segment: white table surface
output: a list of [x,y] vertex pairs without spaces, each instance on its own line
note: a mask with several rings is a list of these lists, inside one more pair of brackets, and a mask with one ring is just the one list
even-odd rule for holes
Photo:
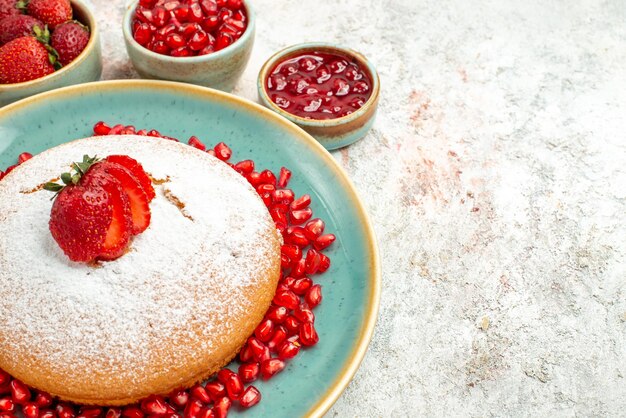
[[[336,417],[493,416],[623,416],[626,412],[626,57],[626,1],[620,0],[591,1],[435,0],[253,0],[258,17],[257,40],[249,66],[234,93],[255,101],[255,78],[264,60],[281,47],[304,41],[334,41],[364,52],[377,66],[383,83],[378,124],[363,141],[333,154],[354,180],[376,227],[383,263],[383,291],[380,317],[371,347],[353,382],[327,416]],[[127,58],[121,31],[123,0],[93,0],[103,29],[104,79],[138,77]]]

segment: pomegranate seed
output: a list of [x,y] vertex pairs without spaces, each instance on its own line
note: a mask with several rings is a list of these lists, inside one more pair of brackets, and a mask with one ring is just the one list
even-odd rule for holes
[[242,175],[246,176],[253,172],[254,168],[254,162],[251,160],[245,160],[235,164],[235,169],[241,173]]
[[283,370],[285,368],[285,364],[282,360],[278,359],[270,359],[265,361],[261,365],[261,374],[264,380],[268,380],[276,374]]
[[216,418],[226,418],[228,414],[228,410],[229,410],[232,404],[231,400],[227,397],[223,397],[215,402],[215,406],[213,407],[213,411],[215,415]]
[[200,4],[196,2],[193,2],[190,4],[188,16],[189,21],[198,23],[202,21],[204,19],[204,15],[201,8]]
[[245,363],[239,366],[238,373],[241,379],[245,383],[249,383],[254,381],[258,378],[259,374],[260,367],[259,363]]
[[286,318],[288,314],[288,310],[286,307],[280,306],[272,306],[268,311],[266,316],[276,324],[281,324]]
[[269,170],[263,170],[260,174],[260,179],[262,183],[268,184],[274,186],[274,190],[275,190],[276,182],[276,178],[274,174]]
[[278,351],[278,357],[282,360],[287,360],[296,357],[299,352],[301,347],[299,343],[287,340],[281,346]]
[[142,411],[149,415],[153,414],[162,415],[171,412],[171,407],[169,408],[164,399],[160,396],[154,396],[154,395],[144,399],[141,403],[141,407]]
[[[282,224],[286,224],[287,222],[287,217],[284,211],[283,211],[278,208],[273,208],[270,210],[270,214],[274,222],[278,222]],[[265,195],[265,192],[261,194]]]
[[261,393],[253,386],[249,386],[244,392],[241,397],[239,401],[240,405],[245,408],[249,408],[259,403],[261,399]]
[[246,363],[244,362],[249,362],[253,360],[253,354],[251,348],[246,344],[242,349],[239,354],[240,361]]
[[300,296],[304,295],[310,288],[313,284],[312,280],[311,279],[307,277],[302,277],[304,278],[297,279],[290,287],[291,290],[296,294]]
[[105,416],[105,418],[120,418],[122,413],[122,410],[119,408],[109,408],[106,413]]
[[[142,23],[137,26],[134,32],[134,38],[139,44],[143,46],[147,45],[152,38],[152,31],[148,23]],[[100,135],[106,135],[105,133]]]
[[287,330],[284,326],[278,326],[275,331],[271,339],[267,344],[267,346],[271,352],[276,352],[280,346],[286,339],[288,335]]
[[122,411],[122,416],[126,418],[142,418],[144,417],[144,413],[142,411],[139,407],[135,405],[125,407]]
[[242,0],[228,0],[227,3],[227,7],[234,10],[239,9],[243,6]]
[[314,274],[318,271],[321,261],[320,255],[318,251],[314,249],[309,249],[306,255],[305,262],[305,272],[308,274]]
[[191,397],[199,400],[206,404],[210,403],[212,401],[210,396],[204,387],[199,384],[195,384],[189,391]]
[[302,251],[300,247],[296,245],[292,244],[286,244],[288,245],[283,245],[281,248],[281,252],[286,255],[289,259],[295,262],[299,261],[302,257]]
[[0,370],[0,387],[1,387],[10,382],[11,378],[11,376],[7,373],[2,370]]
[[233,18],[242,22],[246,22],[246,16],[242,10],[238,10],[233,14]]
[[274,330],[274,324],[270,319],[266,319],[260,323],[255,330],[255,335],[259,341],[266,343],[270,340],[273,334]]
[[16,407],[16,406],[12,399],[7,397],[8,398],[4,398],[0,399],[0,411],[7,412],[11,412],[15,411]]
[[193,51],[198,51],[202,49],[209,44],[209,36],[203,30],[199,30],[192,35],[188,42],[188,47]]
[[227,368],[223,368],[225,369],[220,370],[217,375],[217,378],[221,383],[226,384],[228,380],[231,376],[237,374],[231,370]]
[[202,27],[197,23],[191,22],[187,22],[189,23],[185,23],[180,26],[179,32],[183,37],[188,38],[198,31],[202,30]]
[[173,10],[173,15],[177,20],[181,22],[185,22],[187,21],[189,17],[190,9],[188,5],[184,4],[182,4],[177,7],[177,8]]
[[294,227],[288,234],[285,241],[291,244],[294,244],[302,248],[309,245],[309,241],[306,237],[303,227]]
[[284,326],[287,330],[289,337],[298,333],[300,328],[300,322],[294,316],[290,315],[285,319]]
[[309,290],[306,294],[305,296],[305,300],[308,305],[312,308],[313,308],[317,306],[321,303],[322,299],[321,287],[319,284],[315,284]]
[[214,148],[215,153],[217,158],[221,159],[219,160],[225,161],[229,160],[232,155],[232,150],[223,142],[219,142]]
[[319,274],[323,273],[329,269],[331,263],[330,258],[325,255],[321,253],[319,254],[320,258],[320,262],[317,273]]
[[216,15],[218,12],[218,6],[216,1],[214,0],[202,0],[200,3],[201,6],[203,11],[206,15]]
[[320,340],[314,326],[312,322],[306,322],[301,325],[299,334],[301,343],[306,346],[312,346],[316,344]]
[[[74,418],[75,416],[75,412],[73,408],[73,407],[68,404],[62,403],[61,403],[56,406],[56,412],[59,418]],[[136,418],[134,417],[126,417],[129,418]]]
[[228,396],[232,400],[238,400],[243,392],[244,390],[244,386],[238,374],[233,373],[229,375],[225,384]]
[[302,304],[295,310],[294,311],[294,315],[300,322],[304,323],[308,322],[313,323],[315,320],[315,316],[311,309],[308,308],[308,305],[302,305]]
[[181,35],[177,33],[170,33],[165,37],[165,41],[168,46],[173,49],[184,47],[186,43],[185,40],[182,35]]
[[189,145],[202,151],[204,151],[206,150],[206,146],[195,136],[191,136],[188,141],[188,145]]
[[292,210],[290,213],[290,219],[292,224],[296,225],[300,225],[304,223],[309,220],[312,216],[312,212],[311,208],[304,208],[306,209],[296,210]]
[[83,418],[97,418],[101,416],[103,412],[101,408],[95,407],[81,407],[79,411],[79,413],[78,417]]
[[325,223],[321,219],[317,218],[308,221],[304,227],[304,231],[305,235],[309,240],[313,241],[319,237],[323,232],[325,227]]
[[175,33],[178,31],[177,27],[173,24],[168,24],[156,30],[155,39],[161,41],[166,40],[167,36],[170,34]]
[[213,401],[215,401],[225,396],[226,396],[226,388],[223,383],[216,380],[206,384],[205,387],[210,396]]
[[20,381],[15,379],[10,382],[10,390],[13,401],[17,404],[24,404],[30,400],[31,396],[30,391],[26,385]]
[[125,127],[125,126],[121,124],[117,124],[111,128],[108,134],[109,135],[119,135],[121,132]]
[[305,259],[301,259],[292,269],[290,273],[293,277],[298,278],[303,277],[305,273],[306,265],[306,261]]
[[[163,41],[157,41],[153,43],[151,48],[148,48],[155,52],[164,55],[169,55],[171,50],[167,44]],[[146,135],[149,136],[154,136],[152,135]]]
[[140,6],[148,8],[152,8],[156,4],[157,0],[140,0],[139,3]]
[[37,392],[35,398],[34,402],[41,408],[44,408],[49,406],[53,404],[53,399],[51,395],[47,393],[43,392]]
[[38,418],[56,418],[55,412],[53,410],[49,409],[43,409],[45,410],[40,410]]
[[252,186],[256,188],[261,182],[260,177],[260,173],[254,171],[248,175],[247,178],[249,182]]
[[18,164],[22,164],[33,157],[33,155],[27,152],[24,152],[20,154],[18,158]]
[[317,238],[313,243],[313,247],[317,250],[322,250],[328,247],[336,240],[336,236],[333,234],[326,234]]
[[39,414],[39,407],[34,403],[29,402],[23,405],[22,410],[23,413],[25,418],[38,418]]
[[273,196],[273,201],[276,203],[284,203],[289,204],[294,201],[295,196],[293,191],[289,189],[279,189],[274,191]]
[[233,38],[230,34],[226,33],[220,33],[216,39],[215,48],[218,51],[223,49],[227,47],[233,43],[234,42]]
[[191,399],[188,403],[184,410],[183,414],[184,418],[199,418],[199,414],[200,414],[204,406],[202,402],[200,400],[196,399]]
[[199,50],[198,55],[207,55],[212,53],[215,52],[213,45],[208,45],[200,51]]
[[191,50],[190,50],[186,47],[179,47],[181,48],[172,49],[174,50],[170,51],[170,55],[176,57],[187,57],[193,55]]
[[277,292],[273,300],[273,303],[279,306],[283,306],[289,309],[295,309],[299,303],[299,299],[297,295],[291,291],[287,290],[288,291]]
[[167,10],[164,7],[160,6],[156,6],[156,7],[152,9],[152,18],[151,23],[152,23],[158,28],[162,27],[167,21],[169,14]]
[[284,167],[281,167],[279,175],[278,183],[278,187],[283,188],[287,187],[287,185],[291,177],[292,173],[290,170]]
[[181,389],[176,391],[171,394],[170,393],[169,399],[171,403],[175,406],[179,408],[184,408],[189,400],[189,393],[186,391]]
[[291,204],[291,209],[295,211],[296,210],[301,210],[308,207],[311,203],[311,199],[310,195],[306,194],[295,200]]
[[215,418],[215,414],[212,409],[208,407],[204,407],[201,411],[198,416],[198,418]]
[[209,16],[201,22],[201,26],[205,31],[210,32],[214,30],[219,24],[219,18],[216,16]]

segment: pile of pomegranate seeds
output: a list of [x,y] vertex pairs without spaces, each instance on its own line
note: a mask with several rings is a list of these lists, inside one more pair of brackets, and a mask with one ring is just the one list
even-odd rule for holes
[[371,95],[371,80],[367,73],[361,69],[357,63],[344,56],[327,53],[313,52],[291,58],[281,62],[272,70],[266,81],[266,86],[271,100],[282,109],[290,113],[301,117],[313,119],[331,119],[346,116],[361,108]]
[[[311,278],[328,270],[332,260],[322,252],[336,240],[335,234],[325,233],[325,224],[320,218],[313,218],[310,195],[306,194],[296,198],[294,192],[287,187],[292,173],[283,166],[277,175],[270,170],[256,171],[253,159],[230,164],[231,150],[223,141],[209,149],[194,135],[187,140],[189,145],[207,152],[225,162],[247,179],[263,200],[284,240],[281,252],[281,271],[279,284],[272,303],[264,318],[242,348],[237,358],[239,365],[236,371],[225,368],[206,384],[197,384],[191,388],[178,390],[167,396],[151,396],[134,405],[118,408],[74,405],[57,400],[45,393],[30,388],[20,381],[0,370],[0,418],[16,418],[20,412],[27,418],[143,418],[147,416],[165,418],[225,418],[231,407],[250,408],[261,401],[261,393],[251,383],[259,379],[268,380],[285,369],[287,361],[297,356],[302,348],[314,346],[320,341],[315,326],[314,310],[322,301],[322,287]],[[93,128],[95,135],[125,135],[130,134],[163,138],[178,141],[155,130],[147,130],[119,124],[112,127],[99,121]],[[32,155],[25,153],[20,155],[18,163],[28,160]],[[15,165],[6,170],[11,171]]]
[[242,0],[139,0],[132,23],[132,31],[134,39],[141,45],[156,53],[178,57],[185,57],[209,54],[227,47],[239,39],[246,29],[247,25],[247,16]]

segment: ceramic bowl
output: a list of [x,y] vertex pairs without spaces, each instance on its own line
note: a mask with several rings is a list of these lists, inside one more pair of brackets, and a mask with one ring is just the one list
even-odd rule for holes
[[[380,85],[379,76],[374,66],[365,56],[351,49],[325,43],[304,43],[288,47],[276,53],[265,62],[259,74],[257,84],[259,99],[262,104],[281,115],[305,130],[321,143],[328,150],[337,149],[351,144],[364,137],[371,128],[375,119],[379,99]],[[315,51],[324,53],[330,53],[344,56],[356,62],[372,79],[371,96],[363,106],[352,114],[340,118],[324,120],[309,119],[294,115],[282,109],[271,100],[266,89],[266,82],[267,78],[278,63],[296,56]]]
[[74,18],[89,27],[91,32],[90,40],[81,54],[72,62],[59,70],[44,77],[22,83],[8,84],[0,84],[0,107],[23,98],[52,89],[99,80],[102,72],[101,52],[99,28],[95,18],[91,11],[81,0],[70,0],[74,11]]
[[190,57],[173,57],[156,53],[142,46],[136,42],[132,35],[132,22],[137,2],[133,2],[126,11],[123,22],[124,37],[128,53],[137,72],[144,78],[177,81],[215,88],[224,91],[230,92],[238,81],[248,62],[252,51],[255,34],[255,13],[247,0],[244,4],[248,18],[248,25],[243,35],[231,45],[219,51],[206,55]]

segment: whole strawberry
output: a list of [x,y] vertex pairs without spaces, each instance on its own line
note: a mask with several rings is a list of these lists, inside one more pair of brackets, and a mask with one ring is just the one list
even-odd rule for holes
[[0,20],[0,46],[1,46],[15,39],[25,36],[35,36],[34,28],[35,26],[39,27],[42,32],[45,28],[43,23],[39,20],[33,17],[26,15],[12,15],[4,18]]
[[0,48],[0,84],[6,84],[19,83],[31,80],[45,76],[55,71],[54,63],[56,58],[47,50],[45,46],[34,37],[26,36],[9,42]]
[[17,1],[15,0],[0,0],[0,19],[4,18],[4,17],[16,15],[20,14],[20,11],[17,5]]
[[[69,0],[30,0],[26,5],[26,12],[27,14],[39,19],[52,30],[62,23],[72,19],[73,11]],[[18,4],[23,7],[26,2],[22,1]]]
[[53,32],[51,38],[51,46],[57,51],[61,64],[66,65],[73,61],[84,49],[89,41],[90,36],[89,29],[85,26],[75,21],[69,21],[58,26]]

